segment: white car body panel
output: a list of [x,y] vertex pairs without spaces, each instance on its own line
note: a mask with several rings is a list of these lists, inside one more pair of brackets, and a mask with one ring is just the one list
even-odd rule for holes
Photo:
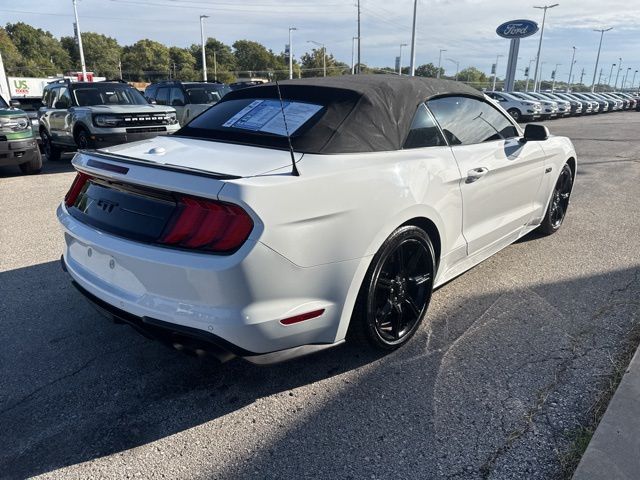
[[[569,139],[553,136],[543,142],[522,142],[520,137],[476,145],[433,147],[387,152],[327,155],[295,154],[300,177],[292,176],[290,152],[177,137],[160,137],[108,149],[99,161],[127,166],[126,175],[87,164],[95,155],[87,151],[76,154],[72,163],[78,170],[119,181],[234,203],[244,208],[255,223],[247,242],[232,255],[214,255],[140,243],[108,234],[73,218],[63,203],[56,212],[65,232],[64,264],[75,282],[100,300],[139,317],[147,317],[210,332],[246,351],[248,356],[290,350],[294,356],[343,342],[357,296],[372,258],[389,235],[402,224],[417,219],[430,221],[440,236],[440,258],[434,286],[440,286],[535,228],[542,220],[559,172],[568,159],[577,157]],[[320,317],[294,325],[281,325],[280,319],[317,309],[326,310]],[[218,179],[192,173],[217,172],[242,178]],[[469,171],[486,167],[487,174],[469,183]],[[255,362],[283,359],[283,354],[252,358]],[[179,170],[149,168],[154,165],[179,166]]]

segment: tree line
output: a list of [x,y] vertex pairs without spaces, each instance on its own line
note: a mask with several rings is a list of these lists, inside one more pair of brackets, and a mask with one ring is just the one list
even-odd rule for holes
[[[100,33],[84,32],[82,36],[86,67],[96,75],[111,79],[120,78],[129,81],[149,82],[167,79],[198,80],[202,78],[201,45],[193,44],[187,48],[168,46],[150,39],[142,39],[131,45],[120,45],[116,39]],[[0,47],[7,75],[39,77],[53,76],[80,69],[79,51],[75,37],[65,36],[58,39],[49,32],[18,21],[0,28]],[[249,40],[238,40],[229,46],[213,37],[206,40],[206,58],[208,78],[230,83],[239,78],[254,77],[288,79],[288,58],[286,52],[275,52],[258,42]],[[314,48],[293,61],[294,77],[310,77],[323,75],[324,69],[322,48]],[[458,72],[457,79],[470,84],[479,89],[491,88],[491,77],[475,67],[471,66]],[[326,75],[333,76],[351,73],[351,66],[337,60],[330,52],[326,52]],[[431,63],[416,66],[415,75],[429,77],[456,78],[452,76],[445,76],[445,71]],[[375,68],[360,64],[360,71],[364,73],[395,73],[391,67]],[[516,90],[524,90],[525,81],[516,81]],[[551,88],[551,82],[542,82],[542,88]],[[565,88],[567,83],[557,82],[557,88]],[[409,67],[403,67],[403,74],[409,74]]]

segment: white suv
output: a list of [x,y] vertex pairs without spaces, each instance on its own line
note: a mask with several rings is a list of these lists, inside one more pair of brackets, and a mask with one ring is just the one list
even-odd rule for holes
[[542,111],[542,106],[540,102],[529,100],[521,100],[508,93],[490,91],[484,93],[494,100],[495,100],[517,121],[528,121],[535,120],[541,117]]

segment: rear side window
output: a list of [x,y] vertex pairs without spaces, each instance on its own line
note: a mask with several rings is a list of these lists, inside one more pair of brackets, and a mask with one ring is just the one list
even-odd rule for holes
[[172,106],[183,106],[187,103],[184,95],[182,89],[177,87],[172,87],[170,91],[170,99],[169,104]]
[[450,145],[469,145],[515,137],[519,135],[517,128],[495,107],[486,102],[467,97],[445,97],[429,101],[427,105],[440,125]]
[[412,122],[410,131],[404,144],[403,148],[408,149],[438,146],[445,146],[446,143],[429,111],[423,103],[419,105]]
[[162,88],[159,88],[158,91],[156,99],[156,103],[159,105],[167,105],[169,100],[169,96],[170,88],[166,87]]

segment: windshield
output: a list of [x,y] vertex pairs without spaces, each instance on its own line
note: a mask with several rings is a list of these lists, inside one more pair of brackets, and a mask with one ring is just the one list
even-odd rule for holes
[[189,96],[189,103],[196,104],[214,104],[221,100],[224,95],[232,90],[227,85],[205,84],[198,84],[200,85],[188,86],[185,88],[188,96]]
[[78,87],[73,89],[73,94],[77,105],[82,106],[109,105],[143,105],[148,103],[138,91],[130,86],[125,84],[97,84]]
[[4,99],[0,96],[0,108],[8,108],[8,105]]

